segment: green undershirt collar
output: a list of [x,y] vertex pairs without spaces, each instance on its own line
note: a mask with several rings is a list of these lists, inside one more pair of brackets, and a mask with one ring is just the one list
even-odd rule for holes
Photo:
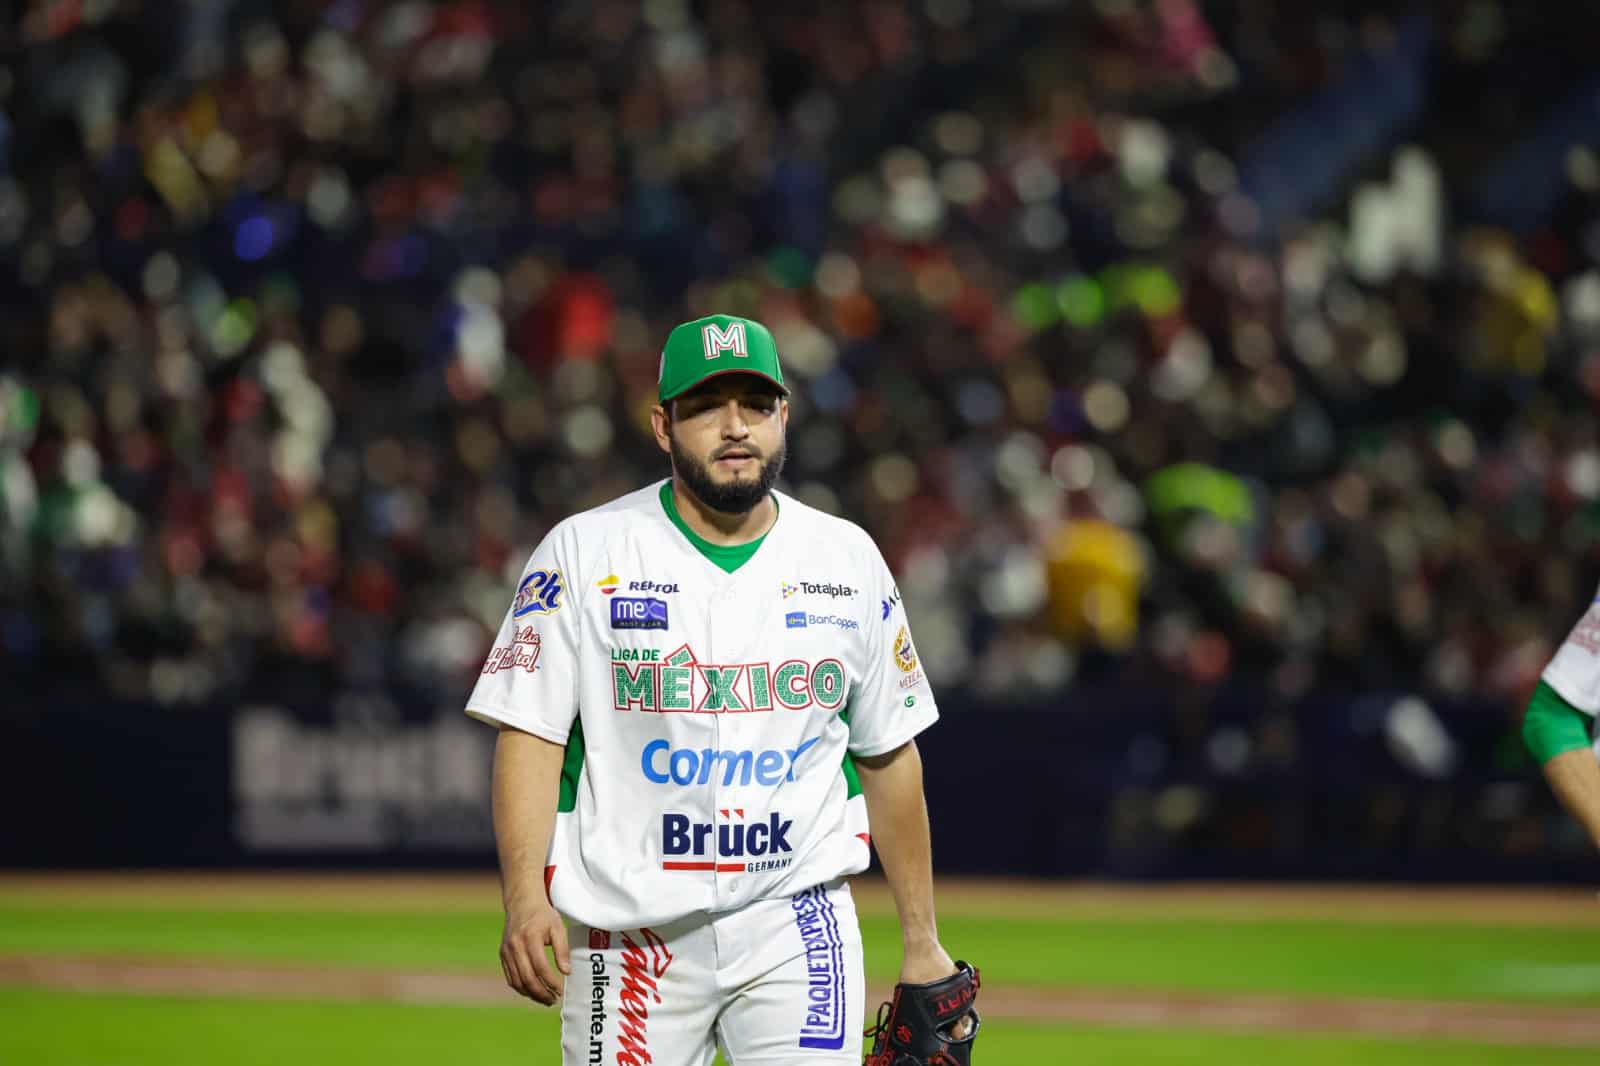
[[[680,515],[675,503],[672,480],[668,479],[660,488],[659,497],[662,507],[670,520],[698,551],[715,565],[729,573],[734,572],[751,558],[772,530],[749,542],[735,545],[722,545],[711,543],[691,529]],[[775,495],[773,499],[776,508],[777,500]]]

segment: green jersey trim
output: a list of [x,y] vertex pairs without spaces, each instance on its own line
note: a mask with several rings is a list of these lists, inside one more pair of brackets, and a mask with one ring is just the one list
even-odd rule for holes
[[[859,775],[854,763],[853,756],[846,750],[842,762],[842,770],[847,786],[847,800],[862,794]],[[840,712],[840,718],[848,728],[849,720],[849,709]]]
[[750,542],[736,545],[720,545],[711,543],[693,531],[681,517],[675,503],[672,480],[668,480],[662,486],[659,493],[660,503],[669,519],[695,548],[712,563],[728,573],[734,572],[748,561],[756,552],[770,531]]
[[578,781],[582,772],[585,759],[585,744],[580,720],[575,718],[565,748],[565,753],[560,777],[557,813],[571,813],[576,807]]

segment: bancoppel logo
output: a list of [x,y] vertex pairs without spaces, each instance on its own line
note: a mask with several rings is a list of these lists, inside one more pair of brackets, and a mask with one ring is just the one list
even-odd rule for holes
[[802,592],[808,595],[815,595],[826,596],[830,598],[853,597],[860,591],[845,584],[830,582],[811,582],[801,580],[796,586],[785,583],[782,587],[785,599],[797,592]]
[[785,616],[786,628],[805,628],[807,625],[807,614],[803,611],[788,612]]
[[798,1036],[798,1046],[802,1048],[840,1050],[846,1039],[845,975],[843,943],[833,902],[824,886],[816,886],[792,897],[791,904],[798,933],[804,949],[808,979],[808,992],[802,1024]]
[[792,863],[792,848],[786,836],[794,823],[773,811],[765,820],[752,825],[744,824],[744,809],[720,809],[722,824],[694,821],[685,814],[667,813],[663,815],[662,834],[663,870],[675,871],[756,872],[785,868]]
[[832,614],[823,615],[813,613],[807,615],[807,625],[812,626],[825,626],[837,628],[848,631],[853,631],[859,629],[859,623],[856,619]]
[[617,597],[610,602],[611,628],[626,630],[666,630],[668,626],[668,604],[663,600],[647,597]]
[[627,584],[630,592],[651,592],[659,594],[675,594],[679,592],[679,584],[675,582],[659,582],[651,580],[631,581]]

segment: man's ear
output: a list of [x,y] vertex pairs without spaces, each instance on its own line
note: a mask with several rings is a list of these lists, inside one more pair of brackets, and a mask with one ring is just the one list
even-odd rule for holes
[[668,407],[658,403],[651,407],[651,420],[653,433],[661,450],[670,454],[671,449],[670,428],[672,419],[671,412]]

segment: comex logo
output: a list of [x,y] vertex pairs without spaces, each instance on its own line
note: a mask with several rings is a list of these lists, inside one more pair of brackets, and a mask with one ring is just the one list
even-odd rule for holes
[[820,738],[812,737],[793,749],[741,750],[719,750],[708,748],[687,748],[673,749],[667,740],[658,739],[646,744],[641,755],[641,768],[646,779],[654,784],[706,785],[719,778],[722,787],[749,786],[753,782],[765,787],[775,787],[783,782],[795,780],[796,763]]

